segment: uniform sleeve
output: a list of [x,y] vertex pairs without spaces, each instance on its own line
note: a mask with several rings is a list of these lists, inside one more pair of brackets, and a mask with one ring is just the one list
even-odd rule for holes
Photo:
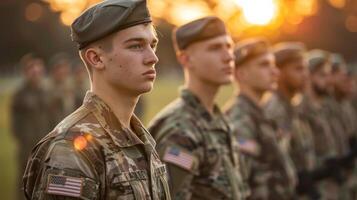
[[100,199],[100,178],[92,163],[90,158],[83,152],[86,149],[80,150],[75,149],[72,141],[64,140],[60,140],[52,143],[49,147],[44,158],[43,163],[39,167],[36,179],[37,180],[32,191],[32,196],[28,199],[45,200],[56,200],[79,199]]
[[191,130],[179,129],[175,129],[170,131],[158,142],[158,152],[163,162],[165,162],[167,166],[168,170],[171,187],[172,195],[173,199],[191,199],[192,193],[192,183],[194,176],[198,174],[199,164],[202,157],[202,146],[201,149],[198,145],[198,141],[195,137]]
[[22,125],[25,119],[22,113],[24,112],[23,108],[23,104],[21,98],[20,94],[19,93],[15,93],[12,99],[11,108],[11,127],[15,137],[18,139],[22,137],[23,137],[24,131],[22,127],[23,127]]

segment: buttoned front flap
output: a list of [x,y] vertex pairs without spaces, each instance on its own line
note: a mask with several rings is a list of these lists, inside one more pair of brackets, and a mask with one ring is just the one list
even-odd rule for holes
[[124,172],[119,174],[115,174],[110,182],[111,188],[108,195],[109,195],[109,199],[123,199],[130,200],[134,199],[139,200],[147,200],[151,199],[150,195],[150,191],[148,187],[149,185],[149,178],[147,172],[144,170],[138,170],[136,171],[128,172]]
[[161,196],[158,197],[158,199],[168,200],[171,199],[170,194],[169,186],[168,183],[167,172],[165,164],[159,164],[154,170],[155,175],[155,179],[157,187],[157,194]]

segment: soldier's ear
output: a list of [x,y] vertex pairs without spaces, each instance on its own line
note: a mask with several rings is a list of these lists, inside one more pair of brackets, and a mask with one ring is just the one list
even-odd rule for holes
[[191,59],[189,54],[188,53],[184,51],[181,51],[177,53],[177,58],[179,63],[184,67],[190,67],[190,59]]
[[90,47],[86,49],[84,53],[84,56],[88,64],[90,64],[94,69],[101,70],[105,68],[105,66],[102,59],[101,54],[102,51],[98,48],[94,47]]

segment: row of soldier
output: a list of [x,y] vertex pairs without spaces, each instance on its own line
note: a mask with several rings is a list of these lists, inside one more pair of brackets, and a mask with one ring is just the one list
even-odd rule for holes
[[[91,7],[75,20],[71,27],[73,41],[77,42],[80,55],[88,71],[91,87],[84,100],[83,105],[59,124],[33,148],[24,176],[23,188],[28,199],[243,199],[355,199],[356,185],[355,158],[357,154],[356,141],[356,113],[350,100],[353,83],[342,57],[321,50],[307,51],[303,44],[294,42],[282,43],[272,46],[263,38],[243,40],[234,45],[223,21],[213,16],[192,21],[174,30],[173,38],[177,59],[183,68],[185,81],[179,97],[162,110],[150,123],[148,132],[132,112],[141,94],[150,91],[156,75],[154,66],[158,61],[155,51],[158,40],[145,1],[107,0]],[[214,100],[220,87],[233,81],[238,89],[234,98],[222,113]],[[107,21],[109,17],[117,20]]]

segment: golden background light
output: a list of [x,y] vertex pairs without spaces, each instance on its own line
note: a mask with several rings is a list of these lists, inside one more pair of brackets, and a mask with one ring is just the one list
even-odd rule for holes
[[278,2],[274,0],[237,0],[237,4],[241,7],[243,14],[244,17],[247,22],[256,25],[266,25],[270,23],[275,16],[276,18],[277,12]]
[[[268,34],[280,34],[275,30],[280,30],[291,33],[297,30],[298,25],[302,23],[305,18],[316,14],[319,10],[319,0],[148,0],[148,5],[155,22],[159,22],[163,20],[177,26],[198,18],[209,15],[215,15],[223,19],[226,23],[233,36],[238,36],[242,34],[248,34],[252,35],[261,33]],[[84,10],[90,6],[101,0],[41,0],[47,3],[51,10],[60,14],[60,20],[64,25],[69,26],[78,15]],[[325,0],[335,8],[342,8],[346,6],[346,0]],[[353,18],[346,21],[346,28],[351,31],[355,31],[355,23]],[[30,19],[36,19],[35,15]]]
[[32,3],[28,5],[27,6],[25,9],[25,17],[28,21],[32,21],[33,22],[39,20],[39,19],[42,15],[43,11],[43,9],[41,5],[37,3]]

